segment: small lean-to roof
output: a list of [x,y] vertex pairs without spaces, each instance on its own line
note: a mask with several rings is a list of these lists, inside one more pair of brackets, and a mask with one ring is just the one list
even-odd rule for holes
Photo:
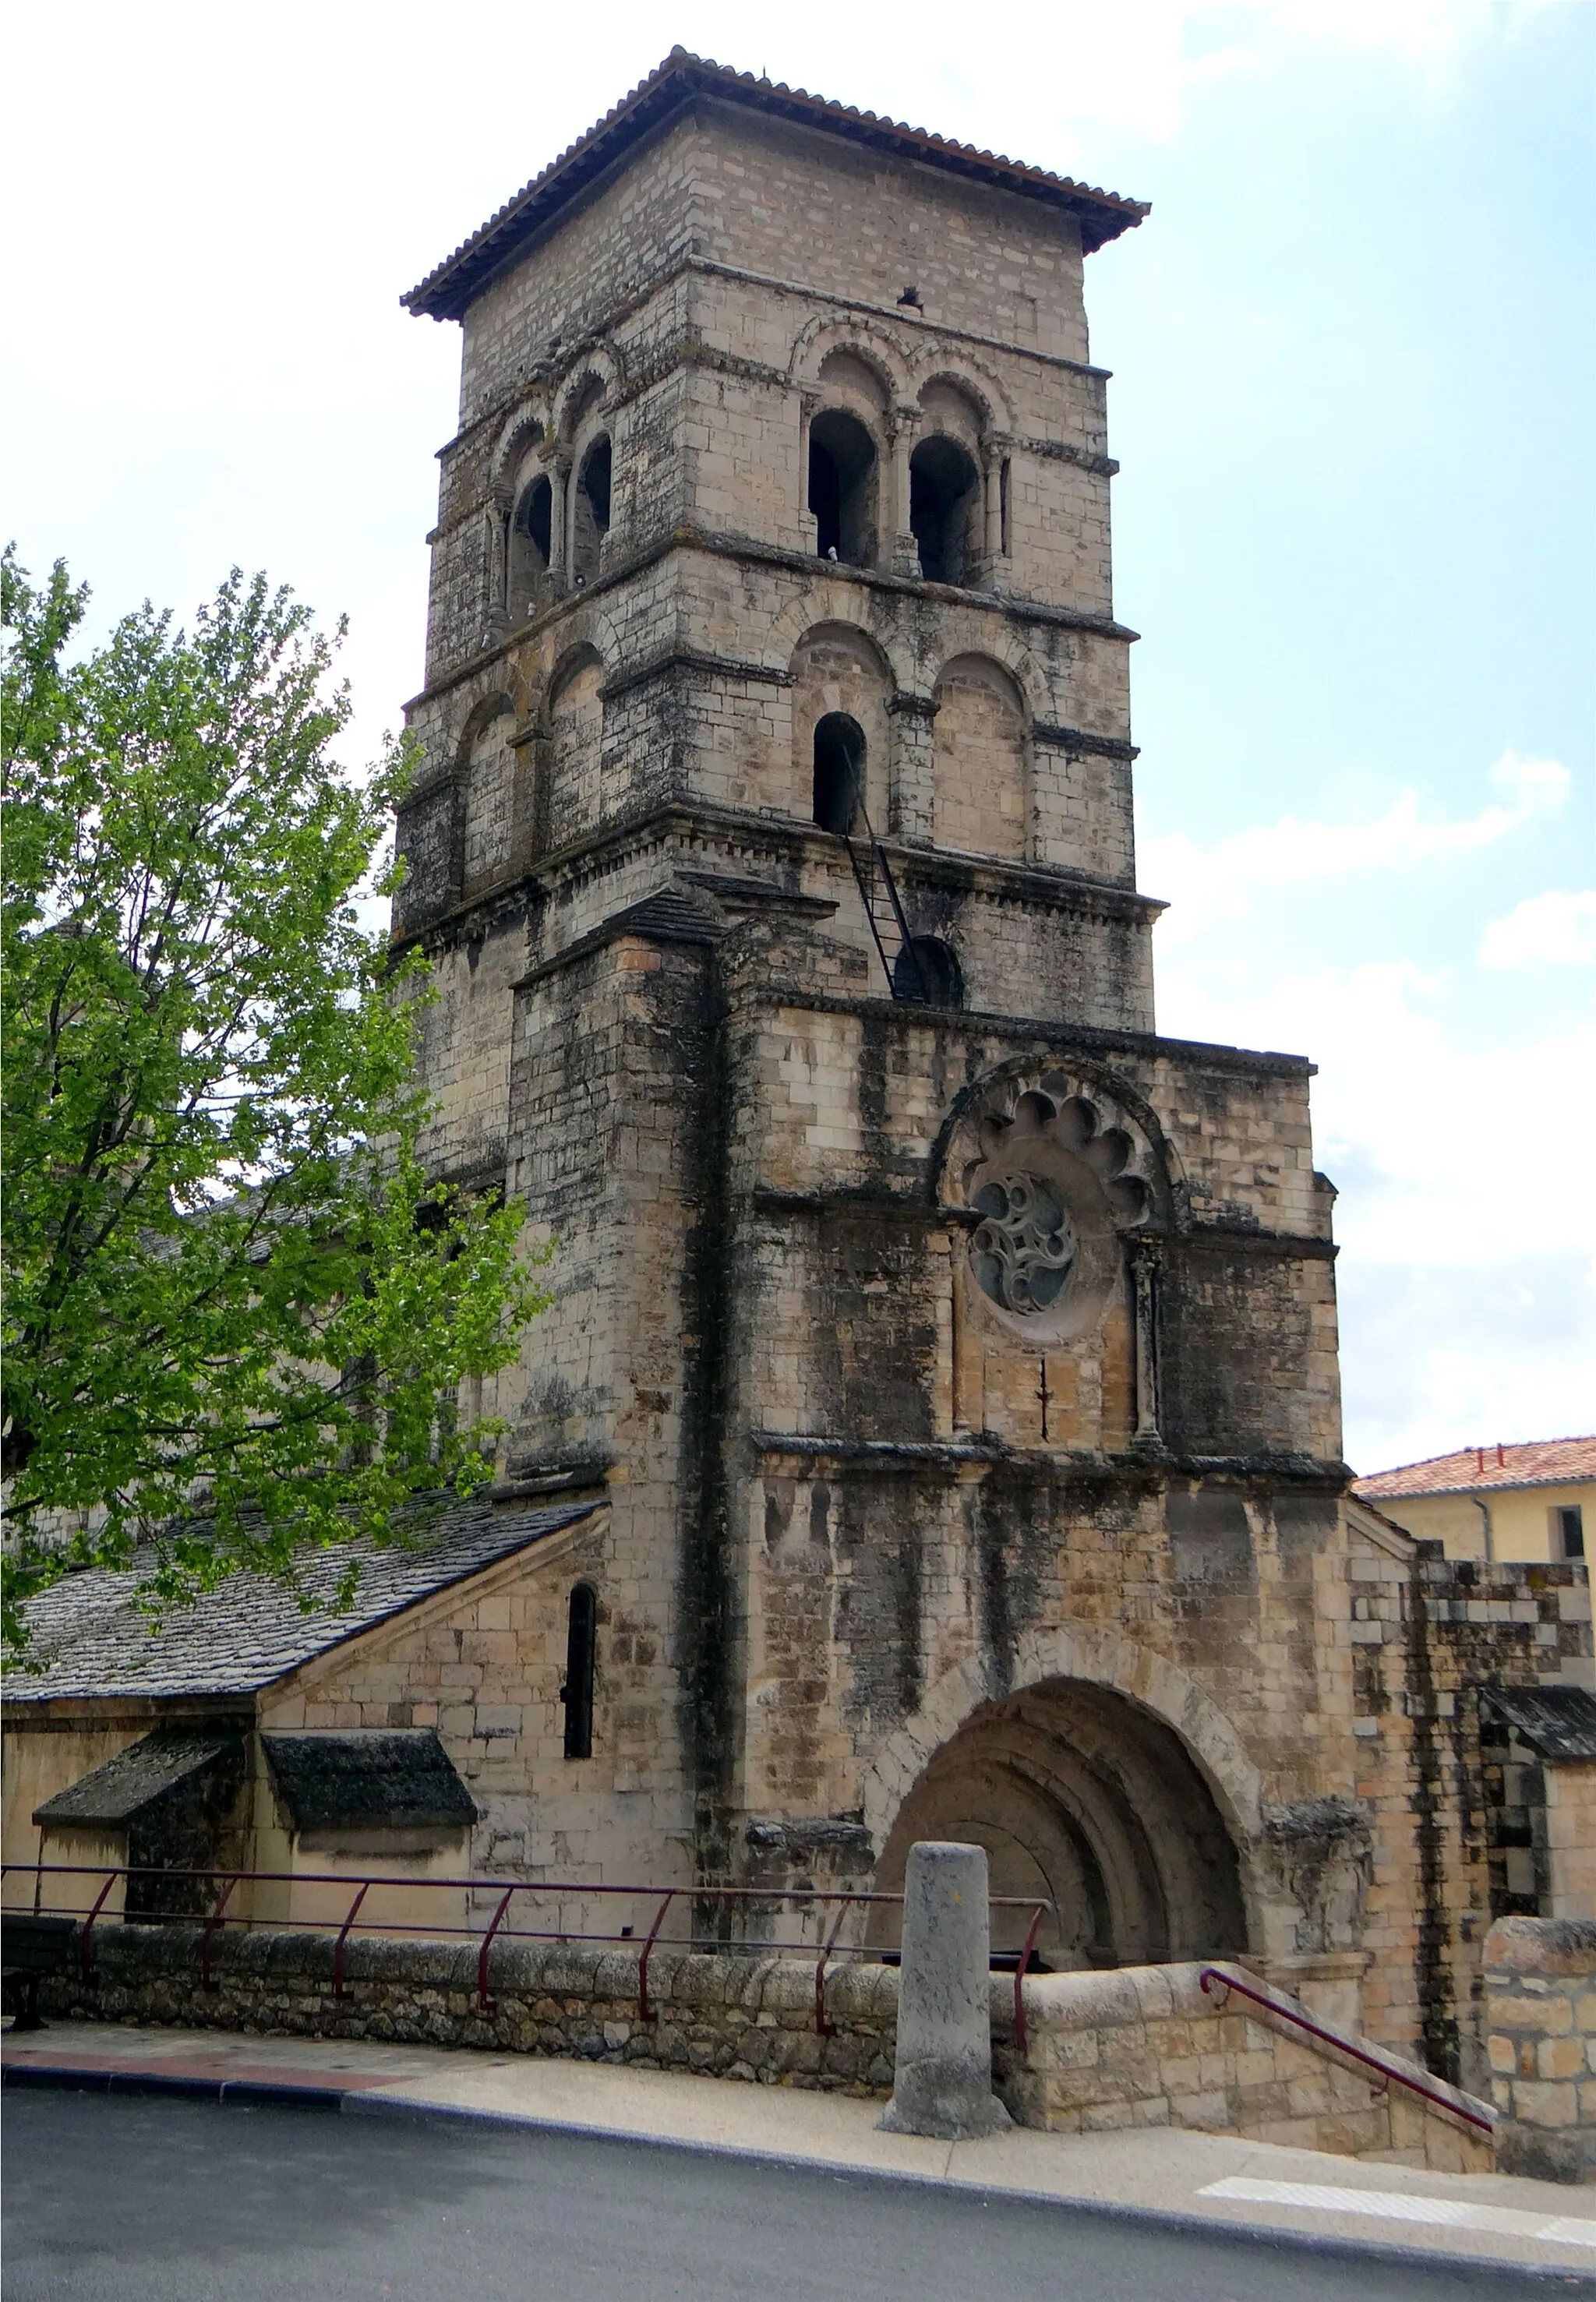
[[469,1827],[478,1818],[475,1804],[433,1728],[343,1730],[263,1734],[261,1738],[280,1794],[298,1831],[365,1827],[404,1828]]
[[1415,1498],[1596,1481],[1596,1435],[1534,1442],[1474,1447],[1355,1480],[1352,1492],[1374,1503]]
[[[138,1561],[128,1570],[93,1569],[67,1576],[29,1602],[25,1613],[31,1636],[26,1663],[6,1670],[4,1694],[11,1705],[106,1697],[216,1697],[249,1695],[358,1634],[579,1521],[595,1508],[590,1503],[520,1511],[481,1501],[445,1505],[433,1525],[405,1545],[353,1546],[361,1567],[355,1596],[346,1608],[333,1603],[349,1554],[345,1550],[312,1554],[303,1562],[298,1590],[256,1573],[237,1573],[189,1607],[174,1607],[155,1632],[136,1600],[148,1569]],[[300,1604],[300,1592],[320,1604],[308,1612]]]
[[789,87],[727,68],[677,46],[634,89],[399,300],[415,314],[458,320],[488,280],[601,175],[668,117],[703,93],[782,119],[814,126],[899,158],[916,161],[1046,203],[1075,215],[1088,253],[1140,223],[1149,206]]
[[242,1744],[239,1736],[157,1729],[97,1767],[34,1810],[32,1819],[36,1824],[122,1825],[224,1757],[241,1758]]
[[1482,1701],[1485,1711],[1511,1726],[1539,1756],[1556,1761],[1596,1761],[1596,1693],[1576,1687],[1550,1687],[1538,1689],[1490,1689],[1483,1692]]

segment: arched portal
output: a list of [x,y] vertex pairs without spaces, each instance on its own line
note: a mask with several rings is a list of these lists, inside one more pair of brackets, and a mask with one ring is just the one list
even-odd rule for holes
[[[935,1753],[901,1807],[877,1870],[878,1889],[900,1892],[909,1846],[920,1839],[953,1839],[983,1845],[988,1855],[993,1895],[1045,1898],[1055,1906],[1037,1940],[1041,1958],[1055,1970],[1155,1963],[1244,1951],[1247,1933],[1236,1849],[1205,1781],[1177,1734],[1142,1706],[1109,1689],[1076,1680],[1053,1680],[983,1706]],[[1017,1910],[993,1913],[994,1949],[1015,1951],[1024,1939],[1028,1914]],[[896,1912],[884,1912],[875,1936],[885,1943],[895,1938]]]

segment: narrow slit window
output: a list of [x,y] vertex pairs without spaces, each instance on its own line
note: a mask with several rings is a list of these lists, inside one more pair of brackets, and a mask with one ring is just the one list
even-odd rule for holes
[[1558,1554],[1563,1559],[1583,1559],[1585,1556],[1584,1534],[1582,1506],[1558,1507],[1555,1514],[1558,1524]]
[[1004,557],[1011,556],[1011,462],[1007,457],[1001,460],[999,477],[1000,520],[1000,550]]
[[564,1755],[568,1760],[583,1760],[592,1756],[596,1646],[597,1596],[591,1584],[580,1584],[573,1587],[569,1597],[566,1679],[559,1696],[565,1708]]

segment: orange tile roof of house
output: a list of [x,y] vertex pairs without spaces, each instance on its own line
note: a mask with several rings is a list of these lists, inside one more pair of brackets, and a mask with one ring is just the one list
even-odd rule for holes
[[1372,1501],[1487,1490],[1542,1486],[1596,1480],[1596,1435],[1541,1441],[1474,1447],[1354,1480],[1352,1492]]

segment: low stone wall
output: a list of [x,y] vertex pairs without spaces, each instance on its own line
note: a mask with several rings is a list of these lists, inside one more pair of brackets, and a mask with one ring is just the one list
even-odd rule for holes
[[[1130,2127],[1175,2126],[1446,2171],[1489,2172],[1494,2163],[1491,2137],[1464,2116],[1489,2117],[1488,2107],[1382,2047],[1345,2037],[1395,2076],[1416,2078],[1445,2100],[1434,2105],[1290,2023],[1291,2001],[1238,1967],[1236,1978],[1269,1996],[1278,2013],[1222,1989],[1202,1990],[1203,1963],[1191,1963],[1030,1979],[1027,1983],[1028,2052],[1023,2067],[1014,2065],[1011,2046],[996,2049],[1005,2099],[1024,2124],[1080,2133]],[[1012,2011],[1000,2025],[994,1993],[995,2035],[1012,2039]]]
[[1508,1918],[1493,1925],[1483,1949],[1486,2048],[1499,2121],[1499,2162],[1505,2171],[1565,2181],[1596,2181],[1596,1920]]
[[679,2071],[886,2097],[892,2088],[898,1976],[878,1965],[840,1966],[828,1979],[826,2011],[836,2035],[822,2038],[816,2032],[813,1963],[655,1951],[649,1968],[650,2021],[638,2001],[638,1953],[584,1945],[495,1944],[490,1954],[490,2010],[477,2005],[478,1949],[466,1944],[352,1937],[346,1947],[343,1999],[334,1995],[334,1937],[258,1930],[222,1937],[211,1945],[212,1990],[202,1986],[198,1929],[121,1925],[96,1929],[93,1982],[86,1987],[79,1974],[51,1979],[40,1994],[46,2015],[484,2049]]
[[[352,1937],[346,1949],[345,1998],[334,1995],[332,1936],[253,1931],[222,1937],[210,1946],[214,1989],[202,1987],[198,1929],[119,1924],[96,1929],[92,1983],[74,1973],[50,1980],[40,1995],[46,2015],[454,2046],[701,2072],[729,2079],[884,2097],[892,2092],[899,1982],[895,1967],[839,1962],[827,1978],[827,2037],[817,2034],[811,1961],[657,1951],[650,1965],[651,2020],[639,2004],[637,1953],[582,1945],[496,1944],[490,1954],[490,2009],[477,2005],[477,1952],[471,1945]],[[1171,2125],[1452,2170],[1489,2170],[1491,2143],[1457,2113],[1486,2109],[1383,2049],[1370,2049],[1393,2074],[1421,2076],[1454,2106],[1432,2106],[1289,2025],[1290,2000],[1269,1992],[1279,2013],[1200,1987],[1200,1964],[1027,1978],[1027,2054],[1016,2054],[1012,1979],[992,1978],[993,2080],[1020,2123],[1063,2132]]]

